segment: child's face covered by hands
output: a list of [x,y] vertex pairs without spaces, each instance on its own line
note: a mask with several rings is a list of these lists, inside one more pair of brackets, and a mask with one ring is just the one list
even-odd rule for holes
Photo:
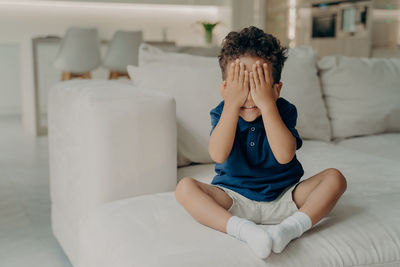
[[228,63],[226,80],[221,83],[220,88],[221,94],[225,101],[225,104],[232,105],[235,107],[240,109],[239,115],[246,121],[253,121],[261,115],[261,109],[272,103],[275,103],[280,93],[282,83],[274,84],[272,76],[272,65],[259,57],[243,56],[233,61]]
[[220,91],[221,95],[224,99],[225,105],[234,107],[235,108],[240,108],[246,100],[248,96],[249,92],[249,71],[245,70],[245,66],[238,58],[234,61],[228,63],[227,67],[227,71],[226,80],[221,83],[220,87]]

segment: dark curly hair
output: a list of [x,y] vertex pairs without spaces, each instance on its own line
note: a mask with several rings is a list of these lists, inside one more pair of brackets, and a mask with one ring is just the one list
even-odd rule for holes
[[251,26],[243,29],[239,32],[232,31],[226,36],[222,42],[222,49],[218,55],[219,63],[222,73],[222,79],[225,80],[226,76],[226,69],[228,62],[236,59],[242,56],[253,56],[258,57],[272,63],[273,70],[272,71],[272,75],[275,83],[279,83],[281,78],[281,73],[284,63],[287,58],[287,48],[282,46],[279,41],[273,35],[266,33],[262,30],[254,26]]

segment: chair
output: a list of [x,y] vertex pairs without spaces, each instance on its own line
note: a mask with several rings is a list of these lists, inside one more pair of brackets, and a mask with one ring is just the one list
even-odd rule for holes
[[58,55],[54,63],[55,67],[63,71],[61,81],[77,78],[91,79],[91,71],[97,68],[101,64],[100,45],[98,36],[98,32],[96,28],[87,28],[69,27],[62,41]]
[[117,79],[120,77],[126,77],[130,79],[126,69],[128,65],[138,65],[138,59],[139,47],[143,40],[143,35],[142,31],[117,31],[114,35],[107,51],[103,64],[104,67],[110,70],[109,79]]

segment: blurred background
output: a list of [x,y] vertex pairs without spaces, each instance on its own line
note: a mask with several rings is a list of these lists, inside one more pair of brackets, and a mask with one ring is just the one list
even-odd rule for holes
[[[0,0],[0,115],[19,115],[27,132],[34,136],[46,133],[46,95],[50,86],[61,79],[62,71],[54,66],[54,62],[59,54],[61,41],[70,27],[96,28],[101,43],[100,50],[103,59],[116,31],[142,31],[142,40],[163,47],[179,46],[214,47],[216,52],[224,36],[230,31],[254,25],[279,38],[283,44],[292,47],[300,45],[310,45],[318,51],[318,57],[337,54],[360,57],[399,57],[400,30],[399,32],[400,8],[400,1],[396,0],[339,1],[317,0],[152,0],[145,1],[133,0],[93,0],[89,1],[71,0],[67,1],[49,0]],[[108,69],[101,65],[91,71],[91,77],[97,79],[108,79]],[[207,42],[202,22],[219,23],[211,30],[212,39]]]

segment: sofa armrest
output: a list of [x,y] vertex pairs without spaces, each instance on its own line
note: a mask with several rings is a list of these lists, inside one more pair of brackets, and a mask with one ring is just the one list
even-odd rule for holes
[[174,191],[177,180],[177,141],[175,100],[171,97],[152,90],[137,88],[130,84],[125,84],[115,81],[93,80],[72,80],[65,82],[60,82],[51,89],[48,96],[48,128],[49,142],[50,192],[52,204],[69,218],[74,220],[79,218],[97,206],[107,202],[150,193]]

